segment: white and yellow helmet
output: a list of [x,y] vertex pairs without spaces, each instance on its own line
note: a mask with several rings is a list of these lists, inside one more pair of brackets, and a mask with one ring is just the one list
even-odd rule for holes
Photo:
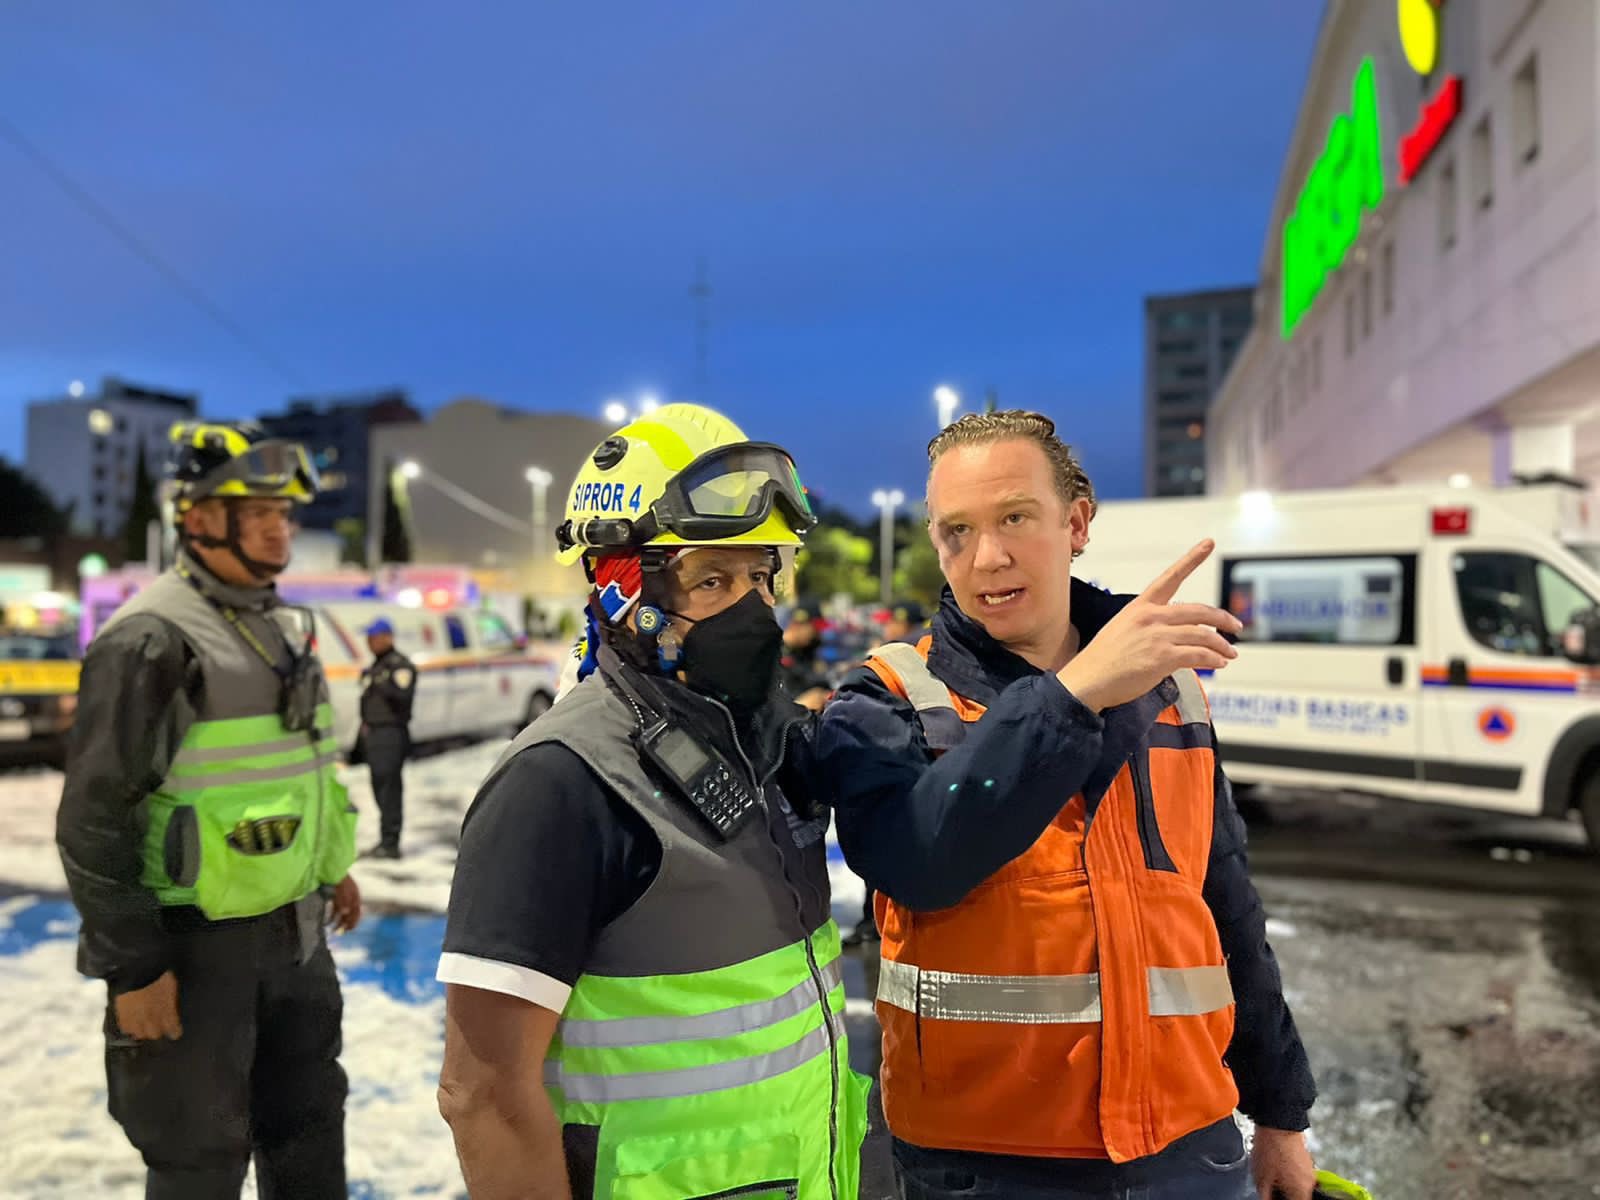
[[626,425],[597,446],[578,474],[557,534],[560,562],[571,564],[586,554],[645,547],[667,550],[691,545],[796,547],[817,522],[790,455],[776,444],[751,442],[733,421],[704,406],[681,403],[666,405]]

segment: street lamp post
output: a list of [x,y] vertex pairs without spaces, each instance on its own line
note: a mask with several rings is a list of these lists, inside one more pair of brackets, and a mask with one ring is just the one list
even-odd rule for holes
[[532,507],[534,572],[536,577],[547,556],[547,536],[548,530],[547,497],[549,488],[553,482],[553,473],[538,467],[529,467],[524,474],[532,489]]
[[934,390],[934,398],[938,413],[938,426],[941,431],[950,425],[959,406],[960,400],[959,394],[951,387],[947,385],[941,385]]
[[898,489],[887,490],[879,489],[873,492],[872,501],[880,510],[880,601],[885,607],[892,602],[894,511],[905,499],[904,493]]

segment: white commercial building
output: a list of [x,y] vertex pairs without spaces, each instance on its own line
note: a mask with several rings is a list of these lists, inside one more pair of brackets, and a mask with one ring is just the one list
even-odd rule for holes
[[106,378],[97,394],[86,393],[78,383],[63,397],[30,403],[27,410],[26,469],[60,507],[71,506],[71,532],[87,536],[117,537],[122,531],[132,502],[139,455],[142,448],[151,480],[160,481],[168,454],[168,438],[172,424],[196,416],[198,397],[131,385],[114,378]]
[[583,596],[588,586],[580,567],[561,567],[555,560],[555,529],[562,519],[578,468],[613,427],[574,414],[513,411],[478,399],[462,399],[444,406],[423,422],[372,426],[369,453],[369,558],[377,562],[387,489],[393,483],[406,505],[413,563],[455,564],[500,577],[498,588],[548,598]]
[[1256,322],[1213,406],[1207,434],[1207,481],[1212,493],[1410,482],[1507,483],[1519,477],[1600,475],[1600,2],[1581,0],[1329,0],[1273,208],[1256,301]]

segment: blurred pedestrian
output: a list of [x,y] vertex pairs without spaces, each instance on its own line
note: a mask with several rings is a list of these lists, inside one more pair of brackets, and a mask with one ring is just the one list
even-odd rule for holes
[[821,660],[822,634],[819,622],[806,608],[795,608],[783,633],[783,654],[780,660],[781,678],[785,693],[797,703],[813,712],[821,712],[831,692],[825,663]]
[[915,601],[901,600],[890,606],[882,631],[882,641],[886,643],[914,640],[913,636],[922,632],[927,622],[926,612],[922,606]]
[[[914,601],[902,600],[894,603],[887,609],[881,630],[881,643],[915,642],[922,633],[927,622],[925,610]],[[875,891],[869,883],[865,889],[861,915],[855,927],[844,936],[844,945],[854,947],[875,945],[881,940],[875,914]]]

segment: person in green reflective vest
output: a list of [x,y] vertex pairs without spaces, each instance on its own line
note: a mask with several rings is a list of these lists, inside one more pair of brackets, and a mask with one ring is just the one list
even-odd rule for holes
[[777,572],[816,521],[789,455],[776,446],[751,442],[725,417],[696,405],[665,405],[606,438],[579,470],[558,535],[563,561],[582,562],[593,585],[583,679],[515,739],[485,782],[464,821],[438,978],[448,985],[440,1098],[473,1200],[587,1197],[640,1200],[734,1197],[857,1200],[869,1081],[848,1068],[839,931],[830,915],[825,809],[789,780],[786,746],[802,733],[806,711],[784,698],[778,676],[783,637],[772,610]]
[[176,564],[118,610],[87,649],[57,826],[57,843],[80,918],[79,969],[109,984],[105,1031],[109,1108],[147,1164],[146,1200],[219,1200],[237,1197],[253,1157],[260,1196],[329,1200],[345,1197],[340,988],[322,931],[326,917],[340,930],[354,928],[361,915],[360,889],[347,873],[355,854],[355,814],[335,773],[332,713],[316,656],[310,614],[279,603],[272,581],[289,563],[296,506],[313,498],[317,477],[300,445],[266,438],[258,428],[193,422],[173,426],[169,489],[181,547]]

